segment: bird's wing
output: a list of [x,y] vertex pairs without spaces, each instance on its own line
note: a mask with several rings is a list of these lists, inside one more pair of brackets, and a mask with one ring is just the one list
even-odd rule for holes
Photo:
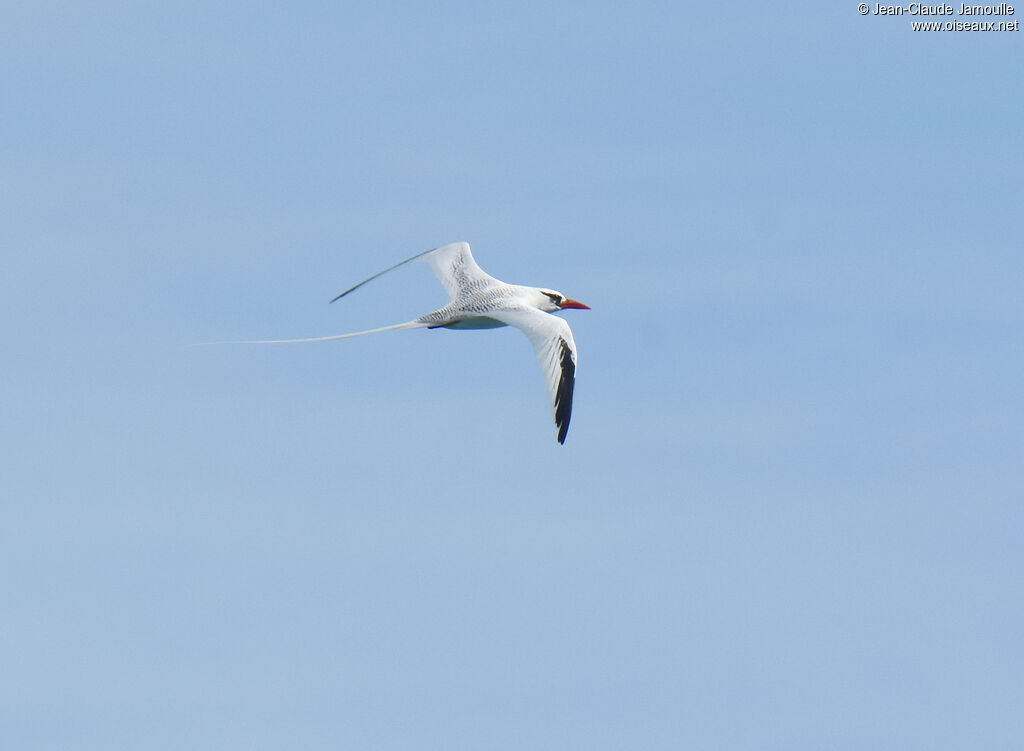
[[428,260],[435,274],[444,286],[453,301],[465,290],[475,290],[496,282],[494,278],[484,272],[475,262],[468,243],[459,242],[436,248],[420,253],[376,274],[346,290],[331,300],[332,303],[382,275],[418,260]]
[[565,320],[539,310],[527,308],[487,312],[489,316],[523,331],[529,339],[541,364],[554,410],[554,420],[558,430],[557,438],[560,443],[564,443],[571,417],[577,356],[576,347],[570,327]]

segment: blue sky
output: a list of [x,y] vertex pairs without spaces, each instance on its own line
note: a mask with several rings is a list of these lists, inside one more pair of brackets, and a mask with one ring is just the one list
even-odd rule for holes
[[[1020,33],[913,33],[908,18],[861,17],[853,2],[778,6],[578,3],[546,4],[126,3],[35,3],[7,9],[0,25],[2,298],[0,595],[0,740],[9,748],[368,748],[931,749],[1018,747],[1024,734],[1022,419],[1021,86]],[[389,276],[330,307],[329,298],[377,270],[431,246],[466,239],[485,270],[506,281],[556,288],[594,308],[568,314],[580,350],[575,412],[565,447],[557,445],[538,365],[518,331],[410,331],[315,346],[191,347],[212,340],[326,335],[404,321],[445,301],[425,265]]]

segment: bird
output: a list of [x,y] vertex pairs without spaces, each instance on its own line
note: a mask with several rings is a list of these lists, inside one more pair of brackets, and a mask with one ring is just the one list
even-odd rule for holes
[[589,306],[551,289],[509,284],[492,277],[479,267],[467,242],[456,242],[421,252],[373,275],[335,296],[330,302],[334,303],[382,276],[417,261],[427,261],[450,297],[449,304],[407,322],[356,332],[312,338],[248,341],[244,343],[259,344],[333,341],[387,331],[418,328],[464,330],[487,329],[512,326],[523,332],[531,343],[542,368],[553,410],[558,444],[564,444],[571,419],[577,360],[577,349],[571,329],[565,320],[550,314],[567,309],[591,310]]

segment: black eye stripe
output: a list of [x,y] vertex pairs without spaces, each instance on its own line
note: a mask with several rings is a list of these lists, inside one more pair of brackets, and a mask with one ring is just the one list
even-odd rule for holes
[[561,300],[561,296],[556,294],[547,292],[542,292],[551,299],[554,304],[560,304]]

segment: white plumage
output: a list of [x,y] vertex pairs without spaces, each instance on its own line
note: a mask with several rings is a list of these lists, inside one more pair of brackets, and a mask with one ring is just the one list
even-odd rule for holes
[[252,343],[281,343],[331,341],[391,330],[421,328],[477,329],[513,326],[524,332],[533,346],[542,367],[553,408],[559,443],[564,443],[571,416],[577,357],[576,347],[570,327],[563,319],[550,314],[555,311],[572,308],[589,309],[586,305],[549,289],[506,284],[490,276],[477,265],[468,243],[460,242],[425,251],[380,272],[346,290],[330,301],[336,301],[382,275],[415,261],[427,260],[450,296],[450,303],[409,322],[363,331],[323,337],[282,340],[266,340]]

